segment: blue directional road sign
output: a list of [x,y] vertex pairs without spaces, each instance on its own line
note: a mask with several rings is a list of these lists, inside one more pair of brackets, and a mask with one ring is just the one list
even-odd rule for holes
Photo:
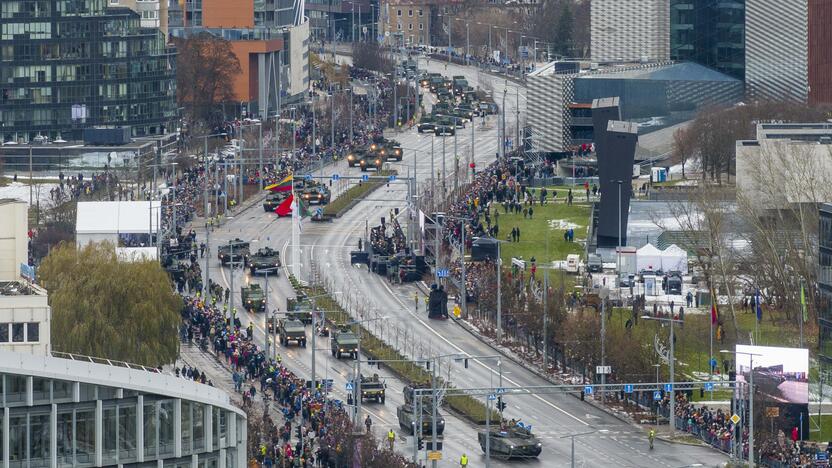
[[333,181],[337,181],[340,180],[340,175],[336,173],[331,176],[331,178]]
[[662,392],[657,390],[653,392],[653,399],[656,401],[658,401],[662,399]]
[[367,182],[369,179],[369,175],[365,174],[364,173],[361,177],[363,182]]
[[673,388],[672,384],[668,383],[667,383],[665,384],[664,385],[664,389],[666,392],[670,392],[674,389]]
[[493,394],[489,395],[488,396],[488,400],[494,401],[495,399],[496,401],[496,396]]
[[631,384],[627,384],[625,385],[624,386],[624,392],[628,394],[633,393],[633,385]]
[[449,270],[447,269],[441,268],[437,270],[437,277],[440,278],[445,278],[449,277]]
[[395,182],[396,180],[396,175],[390,175],[389,178],[389,182]]
[[584,394],[587,395],[592,395],[593,393],[593,387],[591,386],[585,386],[584,389]]
[[709,382],[708,382],[704,384],[704,390],[708,391],[712,391],[714,387],[713,383]]
[[501,394],[505,394],[506,391],[505,388],[497,388],[496,390],[496,394],[501,395]]
[[312,179],[312,175],[310,174],[306,174],[304,177],[305,180],[307,181],[311,181]]
[[352,382],[347,382],[345,388],[347,392],[349,392],[353,391],[353,386]]

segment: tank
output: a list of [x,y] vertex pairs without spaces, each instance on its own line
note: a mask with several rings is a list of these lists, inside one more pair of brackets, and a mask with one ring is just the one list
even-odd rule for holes
[[478,434],[478,441],[484,453],[486,449],[486,436],[490,437],[490,453],[492,457],[506,459],[534,458],[538,457],[542,450],[542,445],[539,440],[531,433],[530,429],[519,426],[503,429],[497,428],[489,432],[481,431]]

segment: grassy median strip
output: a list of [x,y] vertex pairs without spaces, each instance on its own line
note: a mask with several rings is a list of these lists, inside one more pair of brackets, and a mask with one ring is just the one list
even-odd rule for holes
[[[361,327],[362,334],[361,345],[361,351],[371,359],[401,361],[381,363],[386,367],[403,382],[410,384],[419,384],[430,383],[431,375],[424,366],[410,360],[405,356],[373,335],[368,329]],[[322,287],[304,287],[290,274],[290,282],[297,293],[303,293],[310,297],[316,297],[315,302],[320,309],[328,311],[326,317],[334,326],[340,326],[353,320],[328,293]],[[475,424],[484,424],[486,419],[486,407],[484,403],[470,396],[463,395],[445,397],[445,404],[451,409]],[[497,411],[492,410],[491,420],[496,423],[500,420],[500,415]],[[443,386],[443,380],[438,376],[436,385]]]
[[[360,183],[351,187],[344,192],[333,201],[326,205],[323,211],[324,215],[340,217],[356,203],[373,191],[385,184],[386,182],[382,180],[371,180]],[[398,171],[392,170],[382,170],[377,175],[387,177],[391,175],[396,175]]]

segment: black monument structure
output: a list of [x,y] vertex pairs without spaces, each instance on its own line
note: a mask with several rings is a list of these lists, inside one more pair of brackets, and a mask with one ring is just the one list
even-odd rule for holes
[[619,245],[619,234],[621,245],[626,245],[626,228],[628,220],[629,206],[632,190],[632,175],[635,150],[638,139],[637,124],[620,120],[619,97],[593,99],[592,114],[601,197],[597,229],[597,246],[601,248],[612,248]]

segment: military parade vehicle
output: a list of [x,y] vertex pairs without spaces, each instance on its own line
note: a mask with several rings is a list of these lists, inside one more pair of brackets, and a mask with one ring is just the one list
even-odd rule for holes
[[265,212],[274,212],[281,203],[286,200],[290,192],[278,192],[270,195],[265,199],[263,203],[263,207]]
[[382,404],[385,402],[385,395],[386,385],[383,379],[379,378],[378,374],[373,374],[372,378],[361,375],[361,395],[362,401],[367,400],[373,400]]
[[287,297],[287,303],[286,314],[287,318],[299,320],[306,324],[312,323],[312,304],[305,294],[300,293],[294,298]]
[[265,269],[269,275],[277,276],[281,265],[278,251],[268,247],[265,247],[250,255],[248,259],[248,267],[252,275],[255,275]]
[[342,329],[333,332],[330,341],[331,351],[333,356],[340,359],[342,355],[347,354],[353,359],[358,357],[358,340],[355,334],[350,329]]
[[504,428],[499,427],[493,428],[490,432],[482,431],[478,432],[478,442],[485,453],[486,441],[487,436],[489,439],[489,447],[491,456],[495,458],[509,459],[528,458],[535,458],[539,456],[542,450],[542,445],[537,437],[534,436],[531,432],[530,426],[523,426],[519,422],[517,426]]
[[238,238],[231,241],[231,244],[223,244],[218,247],[218,257],[222,265],[227,265],[232,262],[235,263],[244,262],[249,254],[249,250],[250,246],[249,242],[245,242]]
[[259,284],[249,284],[251,285],[241,287],[241,294],[242,302],[245,308],[245,309],[253,311],[265,311],[265,295],[262,288]]
[[278,321],[278,327],[277,332],[279,336],[280,343],[284,346],[288,346],[289,342],[293,341],[302,347],[306,347],[306,341],[305,326],[301,321],[292,319],[282,319]]

